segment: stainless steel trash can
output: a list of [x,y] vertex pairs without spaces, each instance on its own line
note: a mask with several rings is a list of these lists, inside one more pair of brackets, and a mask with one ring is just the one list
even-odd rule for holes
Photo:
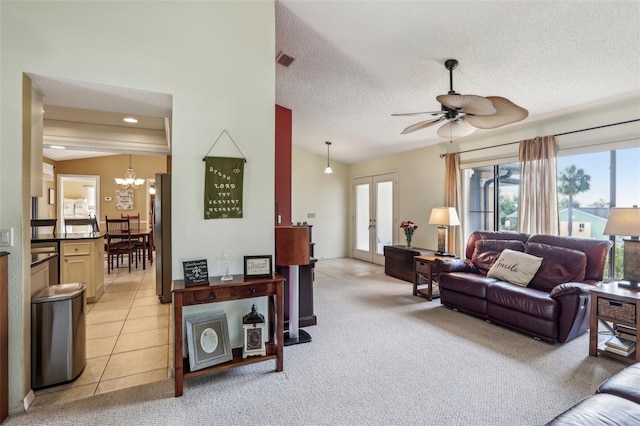
[[31,352],[31,382],[33,390],[71,381],[77,378],[82,372],[86,363],[86,286],[81,283],[51,285],[32,297]]

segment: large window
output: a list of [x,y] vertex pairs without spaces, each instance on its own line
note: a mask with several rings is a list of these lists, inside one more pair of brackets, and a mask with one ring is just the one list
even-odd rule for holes
[[[603,234],[610,207],[630,207],[640,204],[640,147],[564,156],[560,152],[557,159],[558,181],[558,199],[560,234],[597,239],[613,239],[614,245],[605,276],[618,278],[622,276],[623,243],[622,238],[627,236],[610,237]],[[519,180],[519,163],[511,163],[463,169],[466,217],[465,238],[474,230],[502,230],[517,231],[517,215]]]

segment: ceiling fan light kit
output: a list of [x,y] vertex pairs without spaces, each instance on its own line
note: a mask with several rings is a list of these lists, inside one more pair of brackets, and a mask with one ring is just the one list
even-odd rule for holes
[[497,96],[484,97],[476,95],[460,95],[453,90],[453,70],[458,66],[458,61],[454,59],[447,59],[444,64],[449,73],[450,79],[450,89],[446,95],[440,95],[435,98],[441,105],[441,111],[392,114],[392,116],[410,116],[423,114],[440,115],[440,117],[416,123],[404,129],[400,134],[406,134],[432,126],[438,123],[445,122],[437,131],[438,136],[445,138],[458,138],[470,135],[478,129],[492,129],[525,119],[528,115],[528,111],[505,98]]

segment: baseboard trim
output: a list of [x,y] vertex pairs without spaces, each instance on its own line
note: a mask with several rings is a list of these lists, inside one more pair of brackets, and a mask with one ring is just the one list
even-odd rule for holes
[[24,407],[25,412],[26,412],[35,399],[35,396],[33,390],[30,390],[28,394],[24,397],[23,401]]

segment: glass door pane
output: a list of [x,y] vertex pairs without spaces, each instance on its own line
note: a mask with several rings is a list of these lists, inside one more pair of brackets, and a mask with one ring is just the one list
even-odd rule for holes
[[356,221],[355,225],[356,243],[356,249],[368,252],[370,249],[370,233],[369,229],[370,223],[369,211],[370,201],[370,184],[366,183],[367,184],[356,184]]
[[376,254],[383,255],[384,253],[384,246],[393,244],[393,181],[385,181],[383,182],[378,182],[376,186]]

